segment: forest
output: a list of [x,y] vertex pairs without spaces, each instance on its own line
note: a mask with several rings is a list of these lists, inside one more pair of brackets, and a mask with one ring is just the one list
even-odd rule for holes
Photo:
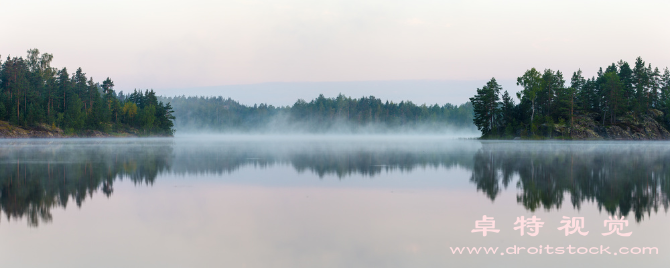
[[472,106],[468,103],[457,105],[448,104],[418,105],[406,100],[396,103],[382,100],[373,96],[355,99],[341,94],[334,98],[328,98],[321,95],[309,102],[300,99],[291,106],[282,106],[278,107],[264,103],[247,106],[229,98],[217,97],[159,97],[159,100],[172,104],[175,112],[175,128],[182,132],[201,130],[220,132],[306,132],[310,133],[329,132],[396,132],[401,130],[414,129],[424,131],[439,131],[448,128],[475,128],[472,124]]
[[8,121],[11,125],[27,128],[55,129],[60,128],[68,135],[75,135],[94,130],[109,134],[116,133],[129,133],[137,135],[173,135],[173,112],[170,104],[159,101],[153,90],[136,91],[125,95],[121,91],[117,94],[114,89],[114,82],[108,77],[102,83],[96,82],[79,68],[72,74],[66,68],[58,69],[51,66],[53,55],[48,53],[40,54],[39,49],[29,49],[26,57],[7,57],[5,61],[0,60],[0,121]]
[[658,67],[654,68],[638,57],[633,66],[622,60],[600,69],[594,77],[584,78],[581,70],[574,72],[570,79],[570,86],[566,86],[566,82],[561,72],[548,69],[541,72],[533,68],[525,72],[522,76],[517,78],[517,85],[524,88],[515,96],[520,100],[517,104],[507,91],[501,94],[502,88],[493,78],[477,91],[476,95],[470,99],[474,110],[473,122],[482,133],[482,138],[501,138],[524,137],[530,138],[549,137],[557,134],[556,129],[566,129],[562,135],[569,136],[580,129],[590,128],[610,136],[617,136],[615,130],[642,133],[646,132],[648,123],[653,120],[664,129],[659,130],[665,137],[670,124],[670,72],[667,67],[661,72]]

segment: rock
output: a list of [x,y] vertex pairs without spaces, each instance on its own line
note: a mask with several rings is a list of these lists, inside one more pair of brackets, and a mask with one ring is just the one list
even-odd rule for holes
[[626,140],[630,139],[630,133],[629,133],[618,126],[612,126],[608,128],[607,128],[606,132],[609,139],[622,140]]
[[73,134],[66,135],[61,129],[54,126],[50,126],[46,124],[40,124],[26,128],[26,129],[11,125],[5,121],[0,121],[0,138],[58,138],[79,137],[105,137],[120,136],[129,137],[138,136],[133,132],[128,132],[126,131],[118,133],[114,135],[95,130],[87,130],[82,133],[79,133],[79,135]]
[[624,140],[665,140],[670,139],[670,132],[659,122],[663,117],[663,112],[652,108],[647,114],[641,116],[637,116],[630,112],[618,118],[614,124],[604,126],[595,120],[595,115],[579,115],[574,118],[574,126],[570,127],[565,124],[554,124],[552,137],[568,137],[574,140],[597,140],[601,139]]

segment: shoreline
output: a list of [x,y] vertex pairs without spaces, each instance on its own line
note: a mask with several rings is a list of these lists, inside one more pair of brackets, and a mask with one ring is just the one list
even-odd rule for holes
[[158,135],[140,135],[134,131],[114,132],[109,133],[97,130],[86,130],[76,133],[66,133],[58,127],[50,127],[44,124],[41,124],[36,126],[25,128],[12,125],[5,121],[0,121],[0,139],[57,139],[80,138],[127,138],[150,137],[172,137],[174,136]]

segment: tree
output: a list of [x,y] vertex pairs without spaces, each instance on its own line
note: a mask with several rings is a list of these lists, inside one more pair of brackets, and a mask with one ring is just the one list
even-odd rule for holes
[[628,63],[622,60],[621,59],[618,63],[619,70],[618,74],[623,87],[623,95],[624,103],[622,103],[622,108],[628,110],[634,107],[635,90],[633,87],[633,72]]
[[10,111],[10,121],[16,124],[27,124],[24,120],[26,108],[27,94],[30,86],[29,79],[30,74],[28,64],[21,58],[9,58],[9,56],[3,65],[1,76],[2,84],[2,88],[7,92],[8,98],[8,104],[15,106]]
[[636,98],[635,103],[635,110],[639,113],[646,112],[648,105],[648,101],[647,97],[648,93],[648,88],[649,80],[648,73],[645,67],[645,63],[640,56],[636,60],[635,65],[633,71],[633,86],[635,89]]
[[64,115],[64,126],[73,130],[78,131],[84,129],[86,116],[83,105],[84,104],[76,94],[71,94],[68,98],[67,108]]
[[571,126],[574,125],[574,116],[576,104],[575,103],[578,96],[577,97],[578,92],[581,92],[586,82],[583,76],[582,77],[582,72],[580,68],[578,71],[573,73],[573,75],[571,79],[571,84],[570,89],[568,94],[570,98],[570,122]]
[[67,97],[70,93],[72,86],[67,69],[63,67],[58,73],[57,83],[58,93],[58,98],[60,99],[58,102],[59,112],[64,113],[66,109],[67,105]]
[[108,77],[103,81],[102,85],[103,93],[106,94],[111,91],[112,91],[114,86],[114,82]]
[[514,126],[514,110],[515,106],[514,101],[507,91],[505,91],[502,97],[501,113],[502,117],[502,123],[500,127],[504,127],[504,135],[512,135],[513,130]]
[[534,68],[533,68],[525,72],[523,76],[517,78],[517,85],[521,86],[524,88],[521,92],[517,93],[517,97],[521,100],[526,98],[531,104],[531,129],[534,122],[534,117],[536,109],[536,100],[538,95],[542,89],[542,77],[540,73]]
[[88,87],[86,75],[81,68],[78,68],[74,74],[73,74],[71,79],[73,84],[73,88],[74,92],[81,101],[84,101],[84,110],[86,110],[91,106],[86,102],[89,101],[88,94]]
[[542,88],[537,95],[537,104],[541,107],[540,112],[541,115],[545,115],[554,116],[557,111],[560,107],[561,103],[556,101],[559,95],[564,87],[565,82],[562,74],[559,70],[555,72],[550,69],[546,69],[542,76],[542,83],[541,81]]
[[659,102],[659,107],[664,114],[664,118],[666,127],[670,127],[670,70],[666,67],[662,76],[660,80],[661,86],[661,90]]
[[122,109],[122,113],[124,116],[127,123],[132,125],[134,122],[135,117],[138,113],[138,107],[135,103],[131,102],[126,102],[123,107]]
[[615,123],[617,115],[621,114],[623,110],[620,104],[622,102],[623,94],[623,85],[620,80],[616,71],[609,71],[602,76],[604,81],[602,93],[603,92],[604,105],[603,114],[603,125],[608,111],[610,114],[610,123],[613,124]]
[[496,128],[496,120],[499,113],[498,100],[499,102],[499,93],[502,88],[493,77],[485,86],[480,89],[477,89],[477,94],[469,100],[473,104],[474,112],[474,123],[481,132],[482,130],[482,136],[485,137],[489,136]]
[[652,71],[650,64],[648,68],[649,86],[649,93],[648,97],[649,104],[648,104],[650,108],[658,109],[659,105],[659,101],[661,82],[661,74],[658,68],[656,68]]

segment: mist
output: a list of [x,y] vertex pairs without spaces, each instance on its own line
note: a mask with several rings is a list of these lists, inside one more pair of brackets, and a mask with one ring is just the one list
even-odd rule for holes
[[175,121],[174,125],[177,135],[190,134],[234,134],[299,135],[313,134],[326,135],[443,135],[455,137],[478,137],[480,134],[472,123],[473,113],[472,105],[468,102],[460,105],[447,104],[417,105],[410,101],[403,101],[396,103],[371,96],[357,99],[340,94],[336,97],[328,98],[321,95],[310,101],[299,99],[291,106],[276,106],[265,103],[246,105],[230,98],[216,97],[160,97],[161,102],[170,103],[174,110]]
[[381,123],[368,123],[364,125],[357,125],[346,121],[342,119],[337,119],[324,125],[325,123],[311,120],[309,121],[295,121],[291,119],[289,115],[283,114],[270,117],[264,122],[252,128],[246,127],[223,129],[217,129],[216,127],[200,126],[186,122],[182,123],[177,118],[176,131],[175,136],[220,135],[286,135],[305,136],[316,135],[338,137],[336,136],[357,135],[366,135],[370,136],[381,135],[422,135],[426,136],[435,135],[440,135],[455,138],[477,138],[482,134],[473,126],[462,126],[446,125],[435,123],[420,123],[409,126],[391,126]]

